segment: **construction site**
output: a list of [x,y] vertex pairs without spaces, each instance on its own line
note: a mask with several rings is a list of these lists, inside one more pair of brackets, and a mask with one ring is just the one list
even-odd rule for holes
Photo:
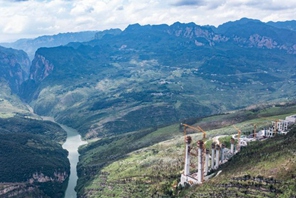
[[[206,149],[205,145],[208,140],[206,140],[206,133],[201,127],[197,126],[190,126],[190,125],[181,123],[184,129],[185,149],[184,160],[185,158],[184,169],[182,172],[179,185],[183,186],[187,185],[191,186],[195,185],[200,184],[219,174],[221,170],[218,171],[219,167],[220,166],[225,163],[236,154],[241,151],[241,147],[247,146],[249,142],[256,141],[263,141],[269,138],[275,137],[277,135],[285,135],[289,132],[289,128],[296,122],[296,115],[287,116],[284,120],[280,119],[272,120],[270,126],[262,129],[257,132],[256,129],[256,125],[254,125],[254,129],[251,134],[247,136],[242,134],[241,130],[233,124],[232,126],[237,130],[237,134],[232,134],[230,141],[230,148],[227,148],[225,144],[220,143],[218,139],[214,137],[211,145],[211,149]],[[185,134],[188,128],[203,133],[203,139],[196,142],[196,146],[193,146],[193,140],[191,136]]]

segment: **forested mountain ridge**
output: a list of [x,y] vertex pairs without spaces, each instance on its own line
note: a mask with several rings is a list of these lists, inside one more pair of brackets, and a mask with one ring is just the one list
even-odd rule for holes
[[295,56],[296,32],[291,30],[273,27],[257,20],[243,19],[224,24],[215,29],[209,26],[200,26],[193,23],[183,24],[178,22],[171,25],[148,25],[142,26],[138,24],[130,25],[118,35],[107,35],[99,39],[81,43],[71,43],[66,46],[50,48],[38,48],[31,69],[30,78],[23,88],[22,97],[31,104],[38,114],[54,116],[59,122],[71,125],[75,128],[86,138],[91,138],[104,135],[122,133],[167,124],[191,117],[203,116],[245,107],[249,105],[280,99],[289,100],[295,96],[293,89],[295,82]]
[[12,43],[0,43],[0,45],[7,47],[11,47],[11,48],[24,50],[32,60],[33,58],[36,50],[41,47],[53,47],[63,45],[65,45],[71,42],[86,42],[95,39],[99,39],[103,37],[104,35],[109,34],[118,34],[122,31],[119,29],[109,29],[111,30],[97,31],[92,31],[76,32],[60,33],[56,35],[46,35],[42,36],[32,39],[21,39],[16,41]]
[[294,20],[290,20],[292,21],[281,21],[275,22],[271,21],[266,24],[273,26],[274,26],[278,28],[288,29],[291,30],[296,31],[296,21]]
[[[277,23],[264,23],[258,20],[253,20],[244,18],[240,20],[232,22],[228,22],[219,26],[216,31],[224,35],[229,38],[228,42],[233,42],[240,46],[245,47],[251,47],[271,49],[278,49],[287,51],[289,53],[295,54],[296,46],[295,42],[296,38],[296,34],[295,29],[287,27],[283,28],[276,26]],[[289,23],[288,21],[284,24]]]

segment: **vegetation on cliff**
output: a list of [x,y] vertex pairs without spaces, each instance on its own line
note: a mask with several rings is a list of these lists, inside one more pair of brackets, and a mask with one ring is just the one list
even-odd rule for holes
[[[0,196],[11,196],[16,194],[16,197],[38,194],[38,197],[42,195],[46,197],[63,197],[67,186],[70,166],[69,161],[67,158],[68,152],[62,148],[61,144],[66,140],[66,132],[55,123],[40,120],[28,119],[18,116],[7,118],[0,118],[0,188],[8,189],[0,193]],[[16,188],[15,184],[21,184]],[[29,190],[31,187],[32,191]]]
[[26,80],[29,74],[30,61],[27,55],[24,51],[7,48],[0,46],[0,69],[1,67],[0,76],[1,80],[5,79],[9,85],[13,93],[19,93],[20,87],[22,83]]

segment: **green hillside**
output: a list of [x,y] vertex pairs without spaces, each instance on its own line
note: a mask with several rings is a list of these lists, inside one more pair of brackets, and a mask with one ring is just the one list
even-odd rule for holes
[[[232,182],[232,178],[246,175],[250,175],[251,178],[259,176],[266,178],[271,178],[285,182],[293,186],[296,181],[289,177],[290,172],[295,173],[296,160],[293,153],[295,149],[293,142],[295,138],[296,129],[294,129],[286,136],[281,136],[262,142],[256,142],[244,149],[221,168],[223,171],[218,177],[207,182],[201,186],[194,187],[189,189],[176,188],[184,163],[184,143],[183,132],[178,124],[155,130],[138,132],[127,134],[117,138],[106,138],[90,143],[80,149],[81,157],[78,167],[79,177],[77,189],[80,197],[141,197],[145,196],[154,197],[160,196],[177,197],[199,197],[200,193],[204,193],[206,197],[211,197],[210,193],[217,189],[219,193],[224,192],[223,188],[217,187],[227,182]],[[253,124],[257,125],[258,129],[272,125],[269,119],[284,118],[288,115],[296,114],[296,105],[280,106],[275,107],[270,107],[261,109],[257,108],[193,120],[188,120],[187,123],[193,124],[193,122],[197,124],[207,131],[207,139],[211,141],[210,139],[218,135],[227,135],[236,134],[237,132],[232,126],[234,124],[241,129],[243,133],[247,134],[253,130]],[[202,134],[191,131],[191,135],[194,141],[193,146],[197,140],[202,138]],[[281,187],[280,183],[275,183],[273,187],[282,191],[281,196],[285,197],[285,187]],[[288,164],[287,170],[282,168],[277,169],[279,164]],[[241,193],[244,189],[237,190],[233,189],[242,197]],[[269,196],[274,196],[273,192],[269,192],[264,193]],[[269,172],[272,168],[277,170],[273,172]],[[293,192],[293,188],[287,187],[291,192]],[[262,147],[262,153],[259,153]]]

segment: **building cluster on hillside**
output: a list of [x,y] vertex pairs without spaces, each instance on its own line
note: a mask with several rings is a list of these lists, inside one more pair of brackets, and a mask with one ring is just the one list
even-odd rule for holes
[[257,134],[258,137],[273,137],[277,134],[286,134],[288,131],[288,127],[296,122],[296,115],[286,116],[285,120],[279,119],[272,121],[272,126],[266,129],[266,128],[259,131]]
[[[218,169],[220,165],[226,162],[235,154],[240,151],[241,146],[245,146],[248,144],[245,142],[253,141],[257,140],[263,137],[272,137],[277,134],[286,134],[288,131],[288,127],[296,122],[296,115],[292,115],[285,118],[285,120],[278,120],[272,121],[272,126],[268,129],[264,129],[259,131],[255,137],[249,138],[241,138],[240,140],[240,135],[238,137],[234,135],[231,139],[230,143],[231,145],[230,149],[226,148],[224,144],[220,145],[221,144],[212,143],[211,147],[211,151],[205,148],[205,143],[201,140],[197,140],[197,148],[196,150],[197,154],[194,154],[194,149],[190,147],[192,140],[191,136],[186,136],[185,139],[186,148],[185,149],[185,163],[184,170],[181,175],[181,180],[179,184],[183,186],[186,184],[190,185],[201,184],[208,179],[213,176],[213,174],[209,175],[208,174]],[[196,172],[192,173],[190,171],[190,167],[196,167],[196,165],[191,165],[191,156],[197,157],[197,167]],[[237,144],[235,144],[237,138]],[[240,129],[238,133],[240,134]]]

